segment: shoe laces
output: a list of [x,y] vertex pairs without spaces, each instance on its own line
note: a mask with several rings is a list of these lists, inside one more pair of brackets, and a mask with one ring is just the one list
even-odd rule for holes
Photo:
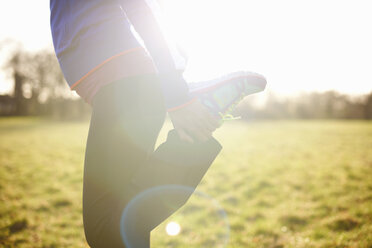
[[236,108],[236,107],[241,101],[245,96],[246,95],[242,92],[240,95],[240,97],[235,101],[229,107],[224,113],[220,112],[219,113],[220,116],[222,121],[228,121],[241,119],[241,116],[234,116],[230,113],[233,112]]

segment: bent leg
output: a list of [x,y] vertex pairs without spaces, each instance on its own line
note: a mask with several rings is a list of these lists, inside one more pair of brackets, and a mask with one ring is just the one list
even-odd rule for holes
[[206,142],[190,144],[180,140],[175,130],[171,130],[168,135],[167,141],[160,145],[150,158],[146,166],[142,167],[133,179],[133,183],[138,186],[143,193],[143,197],[136,199],[137,201],[133,206],[137,215],[139,220],[143,220],[143,225],[146,225],[149,230],[153,229],[185,204],[199,183],[222,148],[220,144],[213,138]]
[[[128,79],[111,84],[100,90],[95,98],[91,123],[87,144],[84,174],[83,210],[84,228],[87,240],[90,246],[94,248],[108,247],[117,248],[124,248],[123,237],[131,245],[128,247],[148,248],[150,244],[150,231],[171,215],[187,201],[221,149],[220,144],[213,138],[203,143],[188,144],[180,140],[174,130],[170,132],[166,141],[153,153],[156,139],[164,121],[165,111],[162,101],[162,95],[156,78],[149,76]],[[167,194],[160,193],[150,194],[139,200],[138,196],[150,189],[170,184],[190,187],[188,191],[167,190]],[[123,222],[123,212],[127,218]],[[124,230],[120,230],[121,226],[125,226]]]

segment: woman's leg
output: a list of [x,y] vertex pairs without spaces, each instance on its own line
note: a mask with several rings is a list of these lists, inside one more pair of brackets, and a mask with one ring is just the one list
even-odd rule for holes
[[[165,111],[158,81],[154,76],[140,76],[115,82],[101,89],[97,94],[93,103],[93,111],[87,144],[84,175],[83,206],[84,227],[88,243],[92,248],[109,247],[124,247],[120,233],[120,219],[124,208],[132,197],[131,192],[130,180],[139,168],[144,165],[153,151],[156,140],[165,118]],[[134,247],[149,247],[150,235],[148,230],[139,229],[133,231],[136,235],[136,242],[142,244]]]
[[175,130],[171,130],[168,134],[167,140],[157,148],[155,152],[149,157],[149,161],[137,172],[133,179],[133,184],[137,186],[142,195],[134,199],[129,210],[133,209],[135,214],[128,212],[128,215],[137,216],[137,219],[144,220],[144,229],[152,230],[186,203],[200,182],[212,163],[219,153],[222,147],[213,137],[205,142],[196,142],[192,144],[182,141],[177,134]]
[[[123,80],[107,86],[98,93],[94,100],[93,112],[87,145],[85,165],[83,203],[84,226],[87,240],[91,247],[95,248],[106,247],[125,247],[120,231],[120,220],[126,212],[123,224],[125,241],[130,244],[130,248],[148,248],[150,244],[150,231],[181,207],[188,199],[221,149],[220,144],[213,138],[206,142],[191,144],[181,141],[174,130],[170,131],[166,142],[153,152],[154,146],[159,132],[163,124],[165,113],[159,84],[156,78],[148,76]],[[157,191],[156,189],[170,184],[174,185],[164,191]],[[138,197],[140,192],[150,192],[144,197]],[[179,191],[177,185],[187,189]]]

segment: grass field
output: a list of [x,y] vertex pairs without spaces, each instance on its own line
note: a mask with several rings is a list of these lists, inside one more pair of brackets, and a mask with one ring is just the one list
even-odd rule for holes
[[[197,189],[217,201],[227,214],[230,232],[229,247],[372,247],[372,123],[359,121],[271,121],[273,122],[227,123],[216,134],[217,138],[225,147]],[[37,248],[72,247],[87,247],[83,234],[81,198],[84,151],[88,128],[88,122],[57,122],[28,118],[1,118],[0,123],[0,247],[33,247]],[[210,237],[221,231],[218,225],[214,225],[211,218],[202,215],[203,210],[197,207],[200,202],[196,196],[184,207],[195,211],[184,211],[189,225],[195,225],[193,229],[184,230],[177,236],[167,238],[164,234],[164,225],[153,232],[153,247],[216,247]],[[193,230],[200,230],[206,234],[202,235]]]

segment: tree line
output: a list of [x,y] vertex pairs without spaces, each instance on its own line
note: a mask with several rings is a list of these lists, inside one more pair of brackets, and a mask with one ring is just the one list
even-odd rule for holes
[[55,54],[49,50],[45,50],[34,52],[30,52],[23,49],[21,45],[17,44],[12,41],[3,41],[0,45],[0,53],[6,49],[6,59],[1,69],[13,83],[13,90],[12,94],[4,95],[0,95],[0,115],[15,116],[24,116],[28,115],[35,116],[47,116],[59,119],[74,119],[87,118],[90,114],[90,107],[84,101],[73,94],[65,81],[57,60]]
[[242,119],[361,119],[372,120],[372,92],[368,94],[355,96],[344,94],[334,91],[327,91],[325,92],[317,92],[305,93],[295,96],[284,98],[277,97],[275,94],[269,94],[264,105],[260,107],[254,107],[254,98],[249,98],[245,101],[237,108],[236,112],[244,118]]
[[[14,83],[13,93],[8,95],[0,95],[0,115],[17,116],[32,115],[43,116],[47,116],[59,119],[74,119],[89,118],[91,110],[90,106],[81,99],[73,95],[67,85],[60,70],[58,62],[53,52],[46,50],[32,53],[24,50],[20,45],[16,45],[12,42],[2,42],[0,45],[0,53],[6,49],[8,55],[2,69]],[[335,91],[321,92],[316,92],[308,93],[293,97],[285,98],[280,98],[269,92],[266,102],[258,108],[255,103],[255,96],[249,97],[241,103],[235,112],[244,119],[348,119],[372,119],[372,93],[359,96],[352,96],[339,93]]]

